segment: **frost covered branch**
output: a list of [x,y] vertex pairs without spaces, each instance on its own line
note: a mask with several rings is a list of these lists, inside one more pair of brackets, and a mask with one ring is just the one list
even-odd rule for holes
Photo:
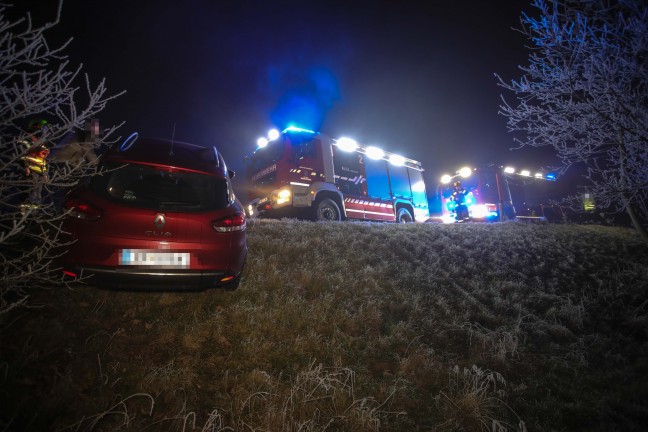
[[519,67],[523,74],[518,80],[506,81],[498,76],[499,85],[516,94],[515,104],[504,99],[499,112],[507,117],[509,131],[523,133],[526,138],[516,141],[522,146],[552,146],[562,162],[563,172],[575,165],[585,166],[586,179],[599,207],[612,212],[627,212],[640,235],[648,243],[648,235],[646,231],[648,191],[648,11],[639,0],[568,0],[562,1],[532,0],[536,15],[523,14],[521,32],[529,38],[531,46],[528,65]]
[[[82,65],[72,68],[64,52],[70,40],[56,47],[49,46],[45,32],[59,23],[63,5],[60,0],[54,22],[34,26],[30,14],[14,21],[8,18],[9,7],[0,3],[0,268],[2,280],[0,287],[0,319],[10,310],[25,303],[30,290],[61,282],[61,273],[55,261],[63,252],[68,241],[61,231],[61,223],[64,216],[61,206],[62,199],[68,189],[95,172],[94,159],[85,156],[111,144],[110,138],[117,127],[106,129],[102,135],[87,141],[86,153],[81,158],[52,161],[48,163],[48,176],[43,175],[42,198],[38,205],[25,206],[26,198],[35,188],[34,177],[26,168],[26,156],[37,144],[46,146],[53,156],[66,141],[80,131],[103,110],[108,102],[121,94],[108,94],[103,78],[95,85],[82,71]],[[44,130],[37,135],[28,129],[29,121],[43,118],[47,123],[47,135]]]

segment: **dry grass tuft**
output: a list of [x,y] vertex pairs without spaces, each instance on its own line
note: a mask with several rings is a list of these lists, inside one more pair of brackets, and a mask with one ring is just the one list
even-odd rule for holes
[[[444,421],[432,429],[442,431],[455,431],[478,432],[484,431],[505,432],[510,426],[504,421],[497,419],[497,413],[502,405],[506,406],[501,399],[506,395],[502,388],[506,384],[502,375],[496,372],[484,370],[474,365],[470,369],[466,368],[461,369],[456,365],[449,374],[449,384],[447,392],[441,391],[436,398],[442,410]],[[518,426],[515,430],[526,431],[525,422],[519,421]]]

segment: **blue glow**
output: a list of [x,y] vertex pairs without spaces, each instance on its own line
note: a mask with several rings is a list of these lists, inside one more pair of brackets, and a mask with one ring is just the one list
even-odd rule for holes
[[471,206],[475,204],[476,202],[475,198],[472,193],[473,192],[470,192],[465,195],[465,202],[467,206]]
[[132,147],[132,146],[138,138],[138,133],[134,132],[120,145],[119,150],[120,151],[126,151],[130,148]]
[[315,134],[316,132],[306,129],[290,125],[281,132],[284,133],[295,132],[300,133],[308,133]]
[[455,211],[457,205],[455,201],[448,201],[446,205],[446,209],[447,208],[450,213],[451,211],[451,213]]
[[546,179],[549,180],[551,180],[552,181],[556,179],[556,174],[554,173],[549,173],[546,175]]
[[275,94],[279,95],[276,105],[269,115],[273,124],[285,127],[293,122],[309,130],[319,130],[328,112],[340,97],[337,79],[330,70],[320,67],[308,69],[287,62],[286,64],[278,64],[272,67],[269,84]]

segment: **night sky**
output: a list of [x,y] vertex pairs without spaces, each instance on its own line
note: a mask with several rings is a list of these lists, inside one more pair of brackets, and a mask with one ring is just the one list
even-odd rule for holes
[[[125,121],[119,132],[124,137],[137,130],[141,135],[171,138],[175,124],[175,139],[205,145],[217,144],[231,167],[243,175],[243,157],[254,151],[257,139],[273,127],[281,129],[291,123],[336,137],[349,136],[366,145],[375,145],[423,162],[428,190],[432,190],[441,175],[463,165],[510,164],[536,170],[552,160],[529,150],[510,151],[514,136],[506,130],[506,118],[498,114],[501,93],[493,73],[509,78],[519,78],[518,65],[527,63],[526,39],[511,28],[518,27],[521,10],[531,10],[526,0],[469,1],[316,1],[189,0],[185,1],[65,0],[61,24],[49,33],[52,42],[75,38],[67,52],[73,65],[81,63],[94,82],[105,76],[109,92],[128,92],[110,104],[100,117],[104,126]],[[54,17],[56,1],[17,0],[18,7],[34,11],[38,21]],[[513,94],[503,95],[513,102]]]

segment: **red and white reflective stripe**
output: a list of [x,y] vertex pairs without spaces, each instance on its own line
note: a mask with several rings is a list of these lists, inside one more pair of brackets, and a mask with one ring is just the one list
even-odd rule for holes
[[352,178],[335,175],[335,178],[340,180],[352,182],[357,185],[357,184],[361,183],[366,182],[366,179],[362,176],[357,176]]
[[345,198],[345,202],[348,203],[369,206],[373,206],[392,209],[393,205],[389,203],[383,203],[372,201],[355,199],[351,198]]
[[390,213],[380,212],[364,211],[365,214],[382,215],[389,215],[393,216],[394,215]]

